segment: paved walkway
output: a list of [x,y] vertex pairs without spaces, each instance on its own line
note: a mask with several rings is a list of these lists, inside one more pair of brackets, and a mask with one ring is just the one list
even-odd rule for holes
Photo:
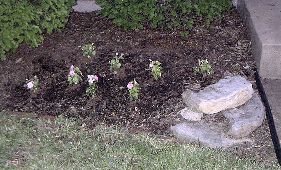
[[262,81],[263,87],[264,85],[265,92],[269,102],[274,120],[275,126],[280,141],[281,137],[281,80],[265,79],[263,79]]
[[255,57],[256,57],[257,63],[261,77],[266,78],[277,79],[281,79],[281,17],[281,0],[238,0],[238,8],[249,28],[250,33],[252,41],[253,52]]

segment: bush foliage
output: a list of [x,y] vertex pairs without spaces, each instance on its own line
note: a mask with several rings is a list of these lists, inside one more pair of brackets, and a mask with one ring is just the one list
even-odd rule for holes
[[55,30],[57,30],[64,27],[64,26],[67,21],[70,9],[73,4],[75,0],[1,0],[0,4],[0,58],[1,60],[5,59],[5,54],[10,51],[17,49],[20,44],[25,43],[30,45],[34,47],[38,46],[43,40],[42,32],[43,33],[45,32],[50,33]]
[[100,4],[102,8],[102,15],[109,18],[113,20],[114,23],[126,29],[140,29],[146,26],[153,28],[191,28],[197,16],[203,17],[208,25],[214,18],[219,16],[223,12],[229,9],[231,5],[230,0],[144,0],[96,0],[98,4]]

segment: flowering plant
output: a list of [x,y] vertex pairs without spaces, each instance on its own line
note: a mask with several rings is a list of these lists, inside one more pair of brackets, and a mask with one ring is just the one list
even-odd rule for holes
[[94,93],[95,95],[97,89],[97,85],[96,82],[98,82],[98,78],[99,80],[98,76],[94,75],[88,75],[87,77],[89,78],[87,78],[89,85],[89,86],[86,90],[86,94],[89,96],[94,96]]
[[83,56],[85,56],[89,58],[90,58],[96,55],[95,47],[93,43],[89,44],[87,44],[83,45],[81,49],[82,49],[83,53]]
[[25,85],[26,88],[33,91],[33,92],[37,92],[39,88],[39,80],[37,76],[34,76],[30,81],[29,79]]
[[200,60],[199,58],[198,63],[198,67],[195,67],[194,70],[195,73],[200,73],[204,76],[208,75],[213,74],[213,69],[212,67],[209,63],[207,59],[204,60]]
[[68,76],[68,81],[70,85],[75,84],[75,85],[79,83],[82,79],[81,76],[83,76],[82,73],[78,67],[73,67],[75,66],[71,65]]
[[140,91],[139,85],[135,79],[134,80],[128,83],[127,87],[129,91],[130,99],[133,100],[137,100],[139,96],[139,89]]
[[156,80],[162,76],[162,72],[163,68],[162,70],[161,62],[157,61],[154,61],[150,60],[149,69],[150,67],[151,73]]
[[118,74],[117,73],[121,67],[122,65],[120,61],[122,59],[123,59],[124,54],[122,52],[119,58],[118,55],[118,53],[116,53],[116,56],[109,62],[110,64],[110,71],[114,73],[114,74]]

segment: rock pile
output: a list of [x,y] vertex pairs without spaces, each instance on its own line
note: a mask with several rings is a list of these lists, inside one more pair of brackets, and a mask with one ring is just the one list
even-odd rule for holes
[[[188,142],[192,142],[196,141],[201,143],[203,145],[213,148],[226,148],[240,143],[249,142],[250,140],[246,138],[248,136],[261,125],[265,117],[265,110],[260,98],[254,91],[251,83],[241,76],[234,76],[230,77],[226,77],[215,84],[209,86],[198,92],[194,92],[190,90],[185,91],[182,96],[183,100],[186,105],[186,108],[182,109],[179,113],[186,121],[171,127],[171,129],[175,136]],[[218,122],[216,121],[212,122],[204,120],[204,115],[216,115],[221,114],[228,121]]]

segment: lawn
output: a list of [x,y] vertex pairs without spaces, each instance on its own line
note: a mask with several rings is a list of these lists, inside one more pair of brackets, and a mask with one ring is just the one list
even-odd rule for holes
[[[264,169],[268,168],[263,165],[249,159],[240,159],[232,154],[221,151],[204,148],[194,145],[181,144],[174,141],[172,139],[161,136],[151,136],[147,134],[131,134],[124,130],[112,127],[98,126],[92,130],[88,129],[82,124],[77,121],[60,117],[54,120],[13,116],[1,113],[0,118],[1,127],[0,128],[0,168],[3,169]],[[278,169],[277,165],[269,168],[271,169]]]

